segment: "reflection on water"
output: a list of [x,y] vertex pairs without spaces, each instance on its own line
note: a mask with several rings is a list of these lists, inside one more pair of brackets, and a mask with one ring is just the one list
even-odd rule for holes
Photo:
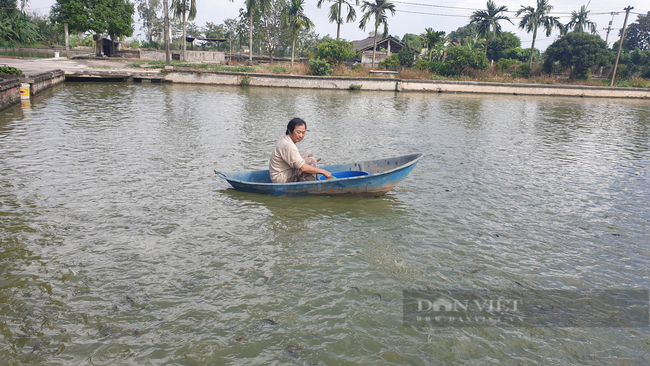
[[[645,101],[478,96],[468,95],[296,90],[185,85],[83,84],[63,84],[34,99],[28,111],[18,106],[0,113],[0,268],[3,274],[0,290],[0,353],[5,363],[184,364],[435,364],[484,363],[530,364],[645,363],[650,338],[643,329],[451,328],[434,331],[403,326],[401,297],[404,287],[464,289],[491,288],[563,289],[647,287],[649,253],[646,242],[650,232],[648,169],[650,108]],[[276,197],[233,191],[212,172],[266,169],[273,145],[295,115],[307,120],[309,133],[298,148],[312,151],[324,165],[416,153],[426,154],[403,184],[379,198]]]

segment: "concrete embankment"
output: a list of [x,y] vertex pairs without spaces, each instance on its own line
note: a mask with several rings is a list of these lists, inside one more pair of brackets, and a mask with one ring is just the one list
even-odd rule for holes
[[20,88],[22,84],[29,84],[29,98],[52,86],[65,81],[65,73],[61,70],[55,70],[29,76],[24,76],[0,81],[0,111],[20,101],[21,97]]
[[259,74],[243,73],[207,72],[175,71],[166,75],[165,80],[177,83],[186,83],[228,85],[241,85],[275,87],[305,88],[314,89],[350,89],[354,86],[360,86],[361,90],[417,92],[501,94],[511,95],[556,96],[614,98],[631,98],[650,99],[650,89],[638,88],[605,87],[583,86],[500,83],[431,80],[412,80],[385,78],[357,78]]

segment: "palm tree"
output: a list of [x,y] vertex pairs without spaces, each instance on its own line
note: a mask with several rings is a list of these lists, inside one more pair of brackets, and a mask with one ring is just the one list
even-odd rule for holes
[[377,41],[377,31],[379,26],[383,24],[384,28],[383,37],[387,36],[388,32],[388,28],[386,11],[390,11],[393,16],[394,16],[396,12],[394,4],[386,0],[374,0],[374,3],[364,0],[361,9],[364,13],[361,19],[359,27],[360,29],[365,30],[366,24],[370,18],[374,16],[375,20],[374,25],[374,40],[372,62],[372,67],[374,67]]
[[529,64],[532,68],[532,64],[535,47],[535,42],[538,28],[543,26],[546,36],[550,36],[554,27],[558,28],[562,33],[563,27],[558,17],[550,16],[549,13],[553,10],[553,6],[549,4],[548,0],[537,0],[537,4],[535,8],[529,6],[525,7],[522,5],[520,9],[516,13],[516,17],[520,17],[523,13],[523,16],[519,24],[519,28],[525,29],[527,33],[533,32],[533,36],[531,48],[531,54]]
[[444,40],[445,35],[445,31],[435,31],[431,28],[426,28],[424,33],[421,36],[423,41],[423,45],[428,49],[429,57],[429,61],[431,61],[433,51],[435,47],[440,41]]
[[501,26],[499,23],[500,20],[506,20],[512,24],[513,24],[509,17],[499,14],[507,11],[507,6],[501,6],[499,8],[493,0],[487,0],[487,10],[477,10],[472,14],[470,24],[476,23],[478,26],[477,31],[486,38],[485,47],[485,53],[487,56],[487,50],[489,43],[489,37],[492,30],[493,38],[494,38],[501,33]]
[[[330,7],[329,18],[329,23],[336,22],[337,24],[337,35],[336,40],[340,40],[340,27],[343,22],[342,13],[342,8],[347,5],[348,9],[347,14],[345,21],[347,23],[356,21],[356,12],[351,2],[346,0],[326,0],[328,1],[332,1],[335,3]],[[325,0],[318,0],[317,7],[320,9],[322,5]],[[359,6],[359,0],[354,0],[354,5]]]
[[182,21],[183,29],[182,42],[182,52],[181,59],[185,62],[186,42],[186,21],[195,19],[197,10],[196,9],[196,0],[172,0],[171,9],[175,18]]
[[267,11],[270,8],[271,2],[270,0],[245,0],[246,12],[249,18],[249,63],[253,64],[252,63],[253,35],[253,19],[254,11],[258,10],[263,13]]
[[304,0],[291,0],[290,4],[284,10],[282,16],[282,21],[285,27],[286,27],[292,32],[292,44],[291,67],[293,69],[296,38],[299,30],[310,30],[314,25],[312,21],[308,18],[304,12]]
[[579,12],[572,11],[570,23],[567,23],[565,33],[571,29],[575,32],[585,32],[587,28],[593,34],[597,34],[596,22],[595,23],[588,19],[588,14],[590,11],[586,10],[587,6],[583,4]]

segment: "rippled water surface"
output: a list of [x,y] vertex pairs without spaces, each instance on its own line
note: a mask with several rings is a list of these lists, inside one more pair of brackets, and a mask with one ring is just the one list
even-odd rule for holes
[[[198,86],[194,85],[67,84],[43,93],[27,107],[16,107],[0,112],[0,357],[5,363],[84,364],[294,364],[298,365],[467,364],[648,364],[650,347],[649,327],[618,328],[474,327],[423,329],[402,324],[402,290],[408,287],[460,289],[535,289],[646,288],[650,275],[650,182],[650,102],[640,101],[332,91]],[[427,154],[401,185],[380,198],[274,197],[236,192],[212,172],[265,169],[273,146],[294,115],[308,121],[308,135],[298,148],[312,151],[327,164],[419,153]]]

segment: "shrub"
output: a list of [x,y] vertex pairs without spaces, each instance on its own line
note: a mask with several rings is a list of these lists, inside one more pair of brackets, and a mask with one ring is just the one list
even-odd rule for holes
[[446,76],[459,75],[469,68],[480,70],[487,70],[489,67],[489,62],[484,53],[478,50],[473,50],[466,47],[460,47],[448,47],[446,60],[444,70],[442,70],[441,74]]
[[362,87],[362,85],[352,84],[349,87],[350,90],[360,90]]
[[0,67],[0,75],[21,75],[22,73],[22,71],[14,67],[6,66],[7,65]]
[[504,58],[498,61],[495,67],[498,71],[502,73],[506,73],[510,68],[513,64],[517,63],[517,60],[514,59]]
[[378,65],[380,68],[384,68],[388,70],[397,71],[399,71],[400,67],[400,63],[397,54],[393,54],[385,60],[380,62]]
[[424,70],[430,70],[429,63],[427,60],[423,59],[418,59],[414,64],[412,67],[412,69],[417,71]]
[[130,47],[135,49],[140,48],[140,42],[138,40],[134,40],[129,43],[129,47]]
[[526,63],[519,65],[519,66],[516,71],[516,76],[521,77],[528,78],[530,77],[531,69],[530,65],[527,63]]
[[403,47],[398,53],[399,64],[403,67],[407,67],[408,68],[412,67],[415,62],[415,59],[418,53],[414,50],[407,48],[409,47]]
[[353,49],[353,44],[343,40],[328,39],[318,46],[316,54],[316,58],[325,60],[332,64],[337,66],[343,62],[351,59],[357,54]]
[[309,61],[309,65],[311,69],[313,75],[321,76],[325,76],[329,75],[333,71],[331,67],[327,61],[322,59],[316,58],[314,59],[310,59]]
[[360,71],[362,69],[363,65],[360,63],[358,63],[354,65],[350,68],[355,71]]

